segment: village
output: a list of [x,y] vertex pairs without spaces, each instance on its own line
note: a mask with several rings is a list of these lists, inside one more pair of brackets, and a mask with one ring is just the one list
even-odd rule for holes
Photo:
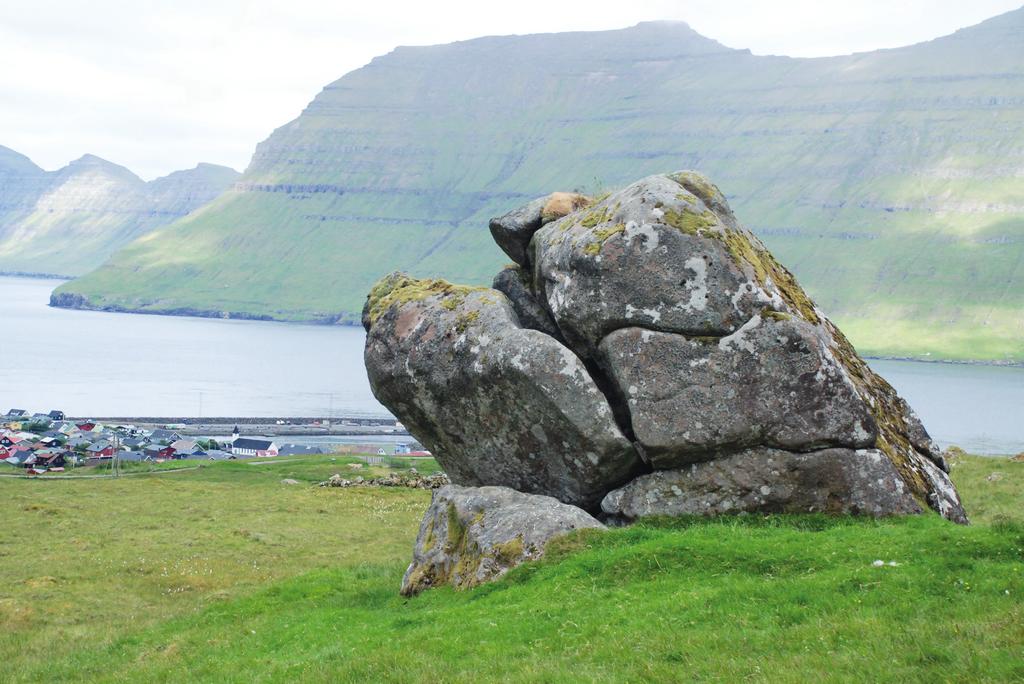
[[[190,440],[181,428],[171,425],[159,427],[124,424],[107,424],[91,419],[68,419],[61,410],[52,410],[47,413],[33,413],[15,407],[0,417],[0,469],[5,465],[21,469],[20,474],[35,475],[64,472],[68,469],[81,467],[90,468],[130,463],[160,463],[189,460],[217,461],[326,453],[323,446],[298,444],[278,444],[274,439],[263,436],[242,436],[236,424],[229,439],[202,438]],[[381,446],[366,447],[363,451],[374,461],[390,455],[415,456],[430,456],[418,443],[397,443],[389,450]]]

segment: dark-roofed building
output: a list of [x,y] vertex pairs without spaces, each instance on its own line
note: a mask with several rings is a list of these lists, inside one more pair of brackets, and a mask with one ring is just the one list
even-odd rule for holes
[[150,440],[155,443],[161,443],[168,444],[180,440],[181,436],[176,432],[165,429],[155,429],[150,436]]
[[293,444],[285,444],[280,447],[278,454],[282,456],[293,455],[312,455],[323,454],[324,452],[321,447]]
[[142,462],[151,460],[151,457],[143,452],[139,451],[126,451],[118,454],[118,459],[123,462]]
[[6,413],[7,417],[15,418],[19,418],[27,416],[27,411],[24,409],[20,409],[12,408]]
[[231,449],[231,453],[240,456],[270,457],[279,455],[279,450],[277,446],[273,441],[261,439],[239,437],[232,442]]
[[154,444],[146,446],[143,451],[146,455],[154,459],[168,459],[173,457],[174,449],[169,446]]
[[67,452],[57,451],[55,452],[37,452],[35,466],[49,468],[63,468],[66,464]]
[[233,460],[237,458],[235,455],[225,451],[217,449],[212,449],[208,451],[207,450],[205,458],[212,461]]
[[56,410],[52,410],[47,413],[49,418],[55,421],[63,421],[65,418],[65,413],[62,411]]

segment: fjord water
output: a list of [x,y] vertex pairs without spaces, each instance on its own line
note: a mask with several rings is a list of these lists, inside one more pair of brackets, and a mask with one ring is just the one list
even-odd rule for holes
[[48,307],[50,292],[63,281],[0,277],[0,320],[4,321],[0,344],[0,414],[12,406],[40,412],[58,408],[73,416],[388,416],[387,411],[372,397],[362,360],[364,336],[362,328],[285,324],[264,322],[75,311]]
[[[58,408],[77,416],[345,416],[388,415],[370,393],[362,358],[364,334],[361,328],[73,311],[47,307],[49,293],[62,281],[0,277],[0,317],[5,331],[0,338],[0,413],[11,407],[39,410]],[[1024,451],[1024,368],[876,360],[870,363],[911,403],[940,445],[956,444],[975,453],[1008,454]]]

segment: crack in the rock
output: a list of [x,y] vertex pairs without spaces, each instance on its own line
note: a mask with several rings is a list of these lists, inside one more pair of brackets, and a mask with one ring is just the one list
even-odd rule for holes
[[[561,335],[561,339],[548,335],[577,356],[583,364],[588,374],[609,405],[616,425],[631,443],[642,462],[646,472],[653,472],[650,456],[662,450],[651,449],[640,442],[636,435],[628,401],[619,385],[612,378],[612,374],[595,359],[582,355],[567,344],[564,332],[550,309],[545,292],[529,288],[530,293]],[[852,451],[878,448],[877,444],[867,447],[841,442],[829,442],[822,444],[810,444],[803,448],[787,447],[764,441],[721,445],[714,449],[694,450],[693,455],[697,457],[692,463],[701,463],[725,458],[753,449],[771,449],[794,454],[807,454],[830,449],[846,449]],[[594,347],[596,350],[608,336],[618,331],[633,328],[682,337],[686,340],[701,343],[716,343],[735,334],[756,317],[762,316],[758,313],[753,315],[731,332],[715,334],[700,330],[700,334],[690,334],[676,330],[668,330],[640,322],[613,327],[606,331]],[[540,285],[543,289],[546,283],[542,281]],[[663,450],[666,454],[674,450]]]

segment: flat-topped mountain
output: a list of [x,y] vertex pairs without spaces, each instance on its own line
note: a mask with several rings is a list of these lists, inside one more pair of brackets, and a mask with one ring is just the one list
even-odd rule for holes
[[1019,341],[1024,322],[1024,9],[927,43],[842,57],[807,59],[753,55],[702,37],[683,23],[653,22],[622,30],[481,38],[447,45],[399,48],[327,86],[300,115],[259,145],[242,179],[203,210],[131,244],[90,275],[60,288],[85,306],[151,311],[228,312],[287,320],[357,321],[363,294],[380,275],[393,270],[483,284],[504,260],[484,228],[488,219],[558,187],[598,194],[644,175],[679,168],[695,168],[721,181],[737,214],[794,271],[820,305],[865,353],[999,359],[1024,357]]
[[202,163],[193,170],[179,171],[147,183],[126,168],[88,154],[53,172],[44,171],[25,156],[0,146],[0,271],[70,275],[79,275],[99,265],[118,249],[156,227],[180,218],[213,199],[237,179],[239,173],[226,167]]

